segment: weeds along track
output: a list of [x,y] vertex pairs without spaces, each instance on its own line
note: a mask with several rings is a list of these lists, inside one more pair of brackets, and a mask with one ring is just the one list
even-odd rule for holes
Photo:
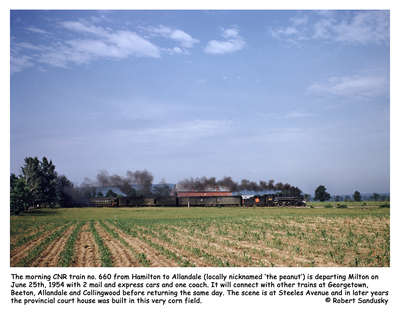
[[90,223],[85,221],[81,228],[74,245],[74,252],[72,262],[72,267],[101,267],[101,259],[99,251],[98,246],[90,229]]

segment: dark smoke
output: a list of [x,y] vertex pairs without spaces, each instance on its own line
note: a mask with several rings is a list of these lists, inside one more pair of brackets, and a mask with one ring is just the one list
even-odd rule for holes
[[[97,181],[96,185],[103,187],[118,187],[121,191],[127,195],[131,195],[136,194],[136,191],[143,195],[147,195],[151,193],[151,189],[153,180],[152,174],[146,170],[140,171],[138,170],[134,172],[130,171],[127,171],[126,177],[115,175],[110,176],[106,170],[101,170],[97,176]],[[131,186],[136,185],[138,189],[137,191]]]
[[231,191],[231,192],[248,190],[257,192],[270,190],[271,191],[278,191],[285,194],[300,195],[302,191],[298,188],[289,184],[288,183],[284,184],[280,182],[274,184],[274,180],[270,180],[267,182],[262,180],[258,182],[252,181],[246,179],[242,179],[240,183],[235,183],[231,177],[225,177],[219,181],[214,177],[209,178],[205,177],[195,178],[185,179],[179,182],[177,186],[178,190],[185,191],[212,191],[216,190],[225,191]]
[[[85,190],[88,195],[90,189],[91,193],[96,187],[115,187],[119,188],[122,192],[129,196],[146,195],[150,195],[153,182],[153,175],[146,170],[127,171],[126,176],[120,176],[116,174],[111,175],[105,170],[101,170],[96,177],[96,181],[93,181],[86,177],[80,187],[80,189]],[[134,184],[137,189],[137,191],[133,186]]]
[[132,181],[137,185],[138,185],[139,189],[143,195],[151,194],[151,191],[153,179],[153,175],[149,172],[146,170],[140,171],[138,170],[134,172],[128,171],[127,170],[127,175],[130,180],[131,181]]

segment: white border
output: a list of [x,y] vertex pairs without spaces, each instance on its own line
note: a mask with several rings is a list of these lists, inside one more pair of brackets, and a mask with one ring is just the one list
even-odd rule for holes
[[[327,319],[350,318],[375,319],[383,316],[388,319],[394,319],[398,313],[399,290],[396,284],[398,277],[399,258],[398,251],[398,218],[399,210],[397,198],[397,185],[398,171],[395,165],[399,163],[398,148],[398,109],[391,107],[390,114],[391,122],[391,172],[391,268],[374,268],[366,270],[376,272],[386,278],[383,284],[391,289],[390,306],[385,308],[370,306],[359,307],[333,306],[311,303],[298,299],[279,299],[279,301],[263,300],[246,300],[229,299],[220,304],[218,300],[203,307],[183,306],[169,308],[124,306],[93,307],[73,306],[49,306],[21,307],[9,304],[9,274],[14,271],[24,271],[28,269],[9,268],[9,216],[8,212],[9,194],[10,147],[9,143],[10,125],[9,118],[10,94],[9,35],[9,9],[162,9],[391,9],[391,106],[396,106],[398,101],[396,89],[398,64],[398,9],[394,1],[278,1],[267,3],[249,0],[245,1],[178,1],[174,0],[166,2],[154,1],[75,1],[15,1],[7,0],[2,2],[1,18],[2,24],[2,39],[7,46],[2,52],[3,86],[1,124],[1,138],[3,154],[1,158],[2,213],[1,230],[2,238],[1,245],[1,302],[3,315],[18,319],[52,319],[56,318],[69,319],[74,317],[100,319],[108,319],[116,317],[138,318],[143,317],[150,319],[163,317],[174,319],[187,318],[204,319],[204,317],[241,319],[250,317],[265,318],[275,317],[286,318],[290,316],[294,318]],[[273,268],[272,271],[287,272],[328,272],[361,271],[361,269],[341,268]],[[95,271],[99,273],[99,269],[81,268],[73,272]],[[129,268],[118,268],[117,272],[129,272]],[[60,269],[53,269],[57,273]],[[34,272],[40,272],[39,268]]]

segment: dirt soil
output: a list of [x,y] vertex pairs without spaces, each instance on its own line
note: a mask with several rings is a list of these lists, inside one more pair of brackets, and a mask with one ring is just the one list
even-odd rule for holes
[[57,267],[58,263],[59,257],[66,243],[73,231],[76,225],[71,225],[60,237],[52,242],[39,256],[39,257],[34,260],[31,265],[33,267]]
[[92,234],[89,227],[89,223],[85,223],[87,224],[83,225],[77,238],[74,249],[75,254],[73,259],[72,266],[75,267],[101,267],[101,258],[99,252],[98,247]]
[[26,243],[19,247],[14,249],[10,254],[10,266],[16,266],[19,261],[28,255],[30,251],[38,245],[52,233],[57,230],[61,228],[62,227],[59,227],[53,230],[49,231],[48,231],[43,234],[38,238]]
[[138,260],[127,247],[124,246],[121,242],[110,235],[107,231],[102,228],[98,222],[95,225],[96,230],[102,239],[104,243],[109,249],[111,254],[113,266],[124,267],[130,267],[139,265]]
[[108,226],[118,233],[118,235],[128,243],[133,249],[139,253],[145,253],[146,257],[150,262],[150,267],[174,267],[179,265],[177,263],[165,257],[158,251],[143,241],[138,238],[130,236],[114,226],[113,224],[107,223]]

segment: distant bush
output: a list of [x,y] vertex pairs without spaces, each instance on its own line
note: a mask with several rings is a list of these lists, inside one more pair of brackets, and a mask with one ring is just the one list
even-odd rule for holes
[[345,204],[337,204],[337,208],[347,208],[347,205]]
[[390,204],[388,203],[383,203],[385,204],[381,204],[380,207],[381,208],[390,208]]
[[364,202],[363,201],[362,206],[367,206],[367,204],[368,203]]
[[311,208],[314,208],[314,206],[312,205],[308,206]]
[[323,206],[326,208],[332,208],[333,207],[332,204],[331,205],[330,203]]

